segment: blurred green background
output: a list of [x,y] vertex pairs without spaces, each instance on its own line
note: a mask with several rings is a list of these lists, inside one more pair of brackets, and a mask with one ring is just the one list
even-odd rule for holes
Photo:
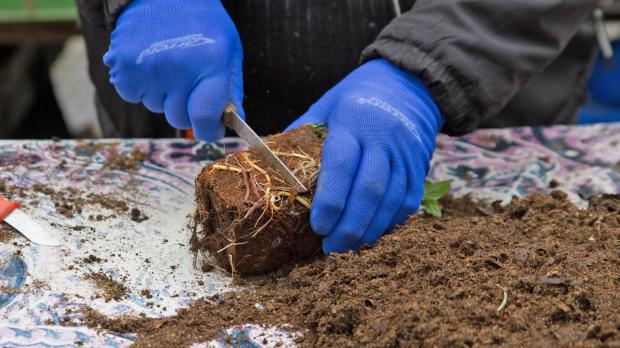
[[66,40],[78,34],[77,23],[78,13],[74,0],[0,0],[0,77],[0,117],[3,121],[3,125],[0,129],[0,138],[48,138],[52,136],[70,137],[56,97],[50,75],[52,65],[63,50]]
[[0,3],[0,22],[6,23],[25,22],[42,22],[65,21],[71,21],[77,19],[77,11],[73,0],[2,0]]

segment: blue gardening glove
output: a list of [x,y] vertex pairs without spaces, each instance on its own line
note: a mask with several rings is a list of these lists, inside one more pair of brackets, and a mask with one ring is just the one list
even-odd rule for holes
[[590,91],[593,101],[603,106],[615,108],[616,109],[620,107],[620,41],[615,41],[612,46],[614,51],[614,58],[608,61],[601,56],[598,60],[593,72],[590,84]]
[[224,128],[221,122],[221,114],[230,99],[242,114],[243,83],[242,68],[243,51],[240,38],[234,24],[219,0],[187,0],[179,1],[157,0],[133,0],[123,11],[112,34],[110,49],[104,57],[104,63],[110,67],[110,80],[122,98],[129,102],[136,103],[142,102],[149,110],[159,113],[164,112],[169,123],[175,128],[184,129],[193,128],[196,138],[207,141],[216,141],[224,135]]
[[385,232],[402,223],[419,208],[424,192],[424,184],[438,133],[444,122],[439,110],[423,83],[413,75],[382,59],[376,59],[360,67],[329,91],[300,118],[291,125],[289,129],[308,123],[325,125],[329,130],[323,149],[323,160],[311,211],[311,224],[314,231],[323,236],[323,249],[326,254],[358,249],[365,244],[374,244]]

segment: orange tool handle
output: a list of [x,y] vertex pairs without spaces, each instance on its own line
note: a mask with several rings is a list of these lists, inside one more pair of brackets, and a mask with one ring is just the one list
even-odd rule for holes
[[18,203],[7,200],[4,198],[0,196],[0,222],[4,221],[5,218],[11,214],[14,210],[19,208],[20,206]]

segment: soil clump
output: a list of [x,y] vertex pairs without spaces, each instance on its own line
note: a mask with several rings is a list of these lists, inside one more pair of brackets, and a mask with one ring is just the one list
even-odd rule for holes
[[[35,184],[29,187],[23,187],[11,185],[0,181],[0,194],[9,199],[14,199],[18,201],[29,200],[28,205],[35,206],[39,203],[37,196],[39,194],[50,197],[57,212],[67,218],[71,218],[78,214],[82,214],[84,208],[89,205],[94,205],[111,210],[114,214],[125,215],[137,222],[145,221],[149,218],[137,208],[130,209],[126,201],[105,194],[91,193],[84,194],[84,192],[73,187],[57,190],[48,186],[39,184]],[[106,217],[101,216],[101,221]]]
[[17,237],[18,236],[17,232],[13,230],[14,229],[7,224],[1,223],[0,224],[0,243],[7,242]]
[[105,298],[106,302],[108,302],[112,300],[119,301],[123,299],[127,296],[127,290],[124,285],[114,280],[109,276],[103,273],[99,272],[100,273],[92,273],[85,276],[84,278],[93,282],[102,292],[103,297]]
[[474,204],[467,199],[446,199],[442,201],[445,215],[442,219],[420,215],[412,216],[406,224],[380,240],[378,244],[355,253],[340,254],[316,259],[310,263],[256,278],[236,280],[246,291],[228,293],[199,301],[172,317],[159,319],[131,318],[107,319],[89,309],[84,320],[89,326],[121,333],[138,333],[136,347],[176,346],[182,347],[220,337],[222,328],[251,323],[269,326],[288,324],[305,336],[295,341],[302,347],[495,346],[548,346],[595,347],[620,346],[620,196],[601,196],[592,198],[589,210],[581,211],[568,201],[565,194],[557,191],[550,196],[538,194],[515,200],[507,207]]
[[138,148],[134,148],[128,155],[124,155],[119,153],[114,149],[109,149],[106,158],[103,168],[104,169],[127,171],[134,171],[138,169],[140,164],[145,161],[148,157],[148,153]]
[[[129,205],[139,205],[140,201],[125,198],[112,192],[107,193],[99,192],[85,192],[84,188],[98,188],[97,184],[101,182],[101,187],[108,187],[109,183],[101,179],[96,179],[96,183],[82,184],[80,188],[72,187],[60,188],[56,186],[47,184],[35,184],[26,186],[17,183],[10,177],[0,178],[0,195],[8,199],[14,200],[29,208],[40,206],[44,196],[49,197],[57,213],[69,219],[82,214],[87,206],[96,206],[111,210],[87,217],[92,221],[101,221],[124,216],[137,223],[150,219],[143,211]],[[59,140],[53,140],[47,149],[60,163],[53,170],[67,172],[63,174],[75,182],[83,182],[90,178],[83,173],[85,169],[95,163],[98,155],[105,157],[105,163],[100,170],[104,172],[113,171],[124,171],[131,175],[138,170],[141,163],[148,159],[149,153],[143,149],[136,146],[128,151],[118,152],[119,143],[80,141],[72,151],[61,145]],[[16,153],[0,153],[0,167],[8,173],[19,167],[27,167],[34,170],[44,159],[36,153]],[[5,223],[0,223],[0,243],[5,243],[20,235]],[[125,191],[135,189],[129,184],[122,187]],[[72,226],[74,230],[88,228],[84,226]]]
[[307,125],[288,132],[269,137],[266,142],[270,147],[296,175],[310,191],[299,194],[292,188],[254,151],[235,153],[205,168],[196,180],[196,192],[197,210],[194,217],[194,231],[191,241],[191,251],[210,255],[217,266],[239,275],[251,275],[269,272],[292,261],[308,258],[321,251],[321,239],[311,230],[309,219],[311,200],[320,166],[322,145],[326,132],[325,128]]

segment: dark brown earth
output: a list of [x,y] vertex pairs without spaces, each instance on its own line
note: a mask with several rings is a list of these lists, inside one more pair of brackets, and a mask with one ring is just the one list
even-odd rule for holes
[[87,280],[91,281],[99,288],[101,292],[101,296],[108,302],[112,300],[119,301],[123,299],[127,296],[127,290],[123,284],[114,280],[110,276],[100,272],[88,274],[84,278]]
[[123,200],[117,199],[104,194],[92,193],[85,194],[81,191],[71,187],[61,190],[57,190],[46,185],[36,184],[29,187],[24,187],[14,186],[3,183],[0,187],[0,195],[21,201],[24,199],[30,199],[30,205],[37,194],[43,194],[51,198],[58,213],[68,218],[72,217],[76,214],[81,214],[85,205],[95,205],[109,209],[119,214],[125,214],[133,218],[134,212],[130,210],[127,203]]
[[242,152],[231,155],[205,168],[196,180],[196,191],[197,211],[195,215],[195,227],[191,242],[192,251],[212,255],[212,260],[218,266],[234,274],[247,275],[266,273],[292,261],[310,257],[321,251],[320,239],[312,232],[309,222],[309,208],[320,165],[322,144],[325,134],[324,128],[308,125],[268,138],[267,142],[310,191],[299,195],[255,152]]
[[[125,214],[134,221],[139,222],[146,221],[149,217],[136,208],[130,208],[125,200],[119,199],[110,195],[91,192],[86,194],[80,190],[70,187],[59,190],[51,185],[36,184],[27,187],[12,185],[9,178],[4,181],[0,180],[0,195],[33,206],[38,204],[37,194],[42,194],[50,197],[54,203],[57,212],[69,219],[76,214],[81,214],[85,205],[95,205],[112,210],[116,214],[121,215]],[[116,149],[118,143],[107,143],[80,141],[71,154],[67,149],[53,141],[50,145],[50,149],[63,158],[79,163],[84,167],[92,164],[96,154],[101,153],[106,159],[101,171],[119,170],[131,173],[137,170],[140,164],[146,160],[149,154],[139,147],[135,147],[128,153],[119,153]],[[37,164],[41,159],[37,154],[25,154],[17,156],[0,154],[0,168],[9,171],[18,166],[27,166],[31,167]],[[85,176],[71,176],[72,180],[77,182],[85,180]],[[65,169],[67,163],[64,159],[57,167]],[[106,216],[96,216],[92,220],[104,220]],[[124,191],[130,187],[123,187]]]
[[445,217],[414,216],[403,226],[384,238],[374,247],[359,252],[331,256],[262,277],[237,281],[249,289],[199,301],[171,318],[158,319],[126,318],[111,320],[89,310],[86,317],[87,325],[123,333],[138,332],[137,347],[181,347],[219,337],[222,328],[249,323],[268,325],[290,324],[306,336],[297,343],[310,347],[386,347],[435,346],[452,347],[475,346],[532,347],[620,347],[620,200],[620,196],[603,196],[592,199],[590,210],[580,211],[568,201],[563,193],[554,192],[552,196],[537,195],[515,200],[507,208],[473,204],[467,199],[443,199]]
[[104,169],[120,170],[125,171],[134,171],[138,169],[139,165],[143,162],[148,158],[148,154],[140,149],[136,148],[132,150],[132,152],[127,155],[119,154],[115,149],[111,148],[108,151],[104,165]]
[[11,227],[7,224],[0,223],[0,243],[4,242],[8,242],[19,235],[14,231],[12,227]]
[[[112,210],[116,214],[125,215],[138,223],[149,219],[143,212],[136,208],[130,209],[126,201],[108,195],[96,193],[87,193],[71,187],[61,190],[57,190],[46,185],[36,184],[29,187],[22,187],[10,185],[0,182],[0,194],[11,199],[23,202],[27,199],[27,204],[31,206],[35,206],[39,203],[35,195],[40,194],[45,195],[50,197],[54,204],[56,211],[67,218],[71,218],[77,214],[82,214],[84,207],[93,205]],[[100,218],[93,217],[94,220],[103,220],[107,218],[101,215]],[[0,230],[0,235],[3,235],[3,230]]]

